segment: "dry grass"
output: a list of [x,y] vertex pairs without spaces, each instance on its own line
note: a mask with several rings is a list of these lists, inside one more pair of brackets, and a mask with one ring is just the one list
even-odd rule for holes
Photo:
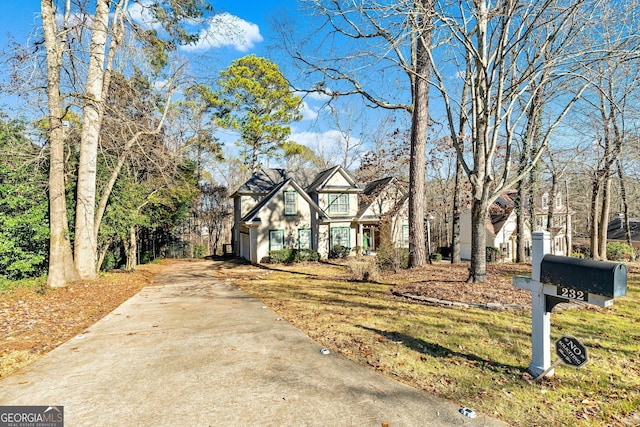
[[496,311],[435,306],[411,303],[390,295],[390,288],[411,284],[424,289],[446,283],[461,297],[474,298],[492,294],[491,288],[503,284],[497,300],[512,300],[510,280],[513,274],[527,274],[520,265],[491,266],[488,285],[469,285],[465,283],[466,266],[437,265],[403,272],[398,275],[383,274],[376,282],[353,282],[353,271],[350,267],[322,264],[279,268],[275,270],[256,269],[238,278],[237,284],[272,307],[284,318],[325,346],[363,365],[367,365],[393,378],[504,420],[515,426],[637,426],[633,418],[640,408],[640,293],[637,275],[632,277],[628,296],[621,299],[610,309],[584,308],[564,310],[552,316],[552,340],[564,334],[578,336],[589,347],[590,362],[580,370],[560,366],[554,378],[537,384],[526,370],[530,359],[530,310]]
[[[552,315],[552,340],[564,334],[579,337],[589,349],[590,361],[580,370],[559,366],[553,379],[535,383],[527,371],[530,355],[530,310],[497,311],[418,304],[393,296],[389,290],[393,287],[445,299],[469,302],[475,299],[506,303],[529,298],[510,285],[513,274],[528,274],[526,268],[507,264],[489,266],[489,283],[482,285],[465,284],[468,265],[452,266],[443,263],[393,274],[376,272],[375,280],[364,280],[367,265],[354,264],[350,266],[312,263],[272,268],[235,263],[214,263],[209,271],[216,277],[231,280],[275,309],[281,316],[330,349],[393,378],[504,420],[515,426],[640,426],[640,269],[632,266],[628,294],[609,309],[583,308],[560,311]],[[43,295],[37,293],[37,288],[7,288],[0,293],[0,377],[7,375],[80,332],[148,284],[167,266],[188,269],[184,261],[164,261],[162,265],[149,265],[132,274],[110,274],[93,283],[78,283],[64,289],[48,291]]]

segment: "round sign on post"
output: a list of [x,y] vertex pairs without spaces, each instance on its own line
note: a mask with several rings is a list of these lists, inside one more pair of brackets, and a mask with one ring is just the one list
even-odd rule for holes
[[585,364],[588,360],[587,351],[586,347],[576,338],[568,336],[561,336],[555,343],[556,353],[564,364],[578,368]]

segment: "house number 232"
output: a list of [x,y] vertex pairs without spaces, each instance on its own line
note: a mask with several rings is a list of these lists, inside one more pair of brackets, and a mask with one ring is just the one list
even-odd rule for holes
[[557,295],[566,298],[582,301],[587,301],[588,293],[584,291],[565,287],[561,286],[558,286]]

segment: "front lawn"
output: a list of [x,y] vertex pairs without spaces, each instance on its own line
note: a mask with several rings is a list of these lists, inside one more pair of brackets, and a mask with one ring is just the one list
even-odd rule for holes
[[313,263],[273,269],[254,268],[239,276],[235,283],[277,311],[279,315],[331,350],[401,381],[501,419],[515,426],[603,426],[638,426],[640,402],[640,274],[630,274],[627,296],[617,300],[612,308],[602,309],[589,306],[563,309],[552,314],[552,341],[563,335],[576,336],[588,347],[590,361],[580,369],[559,366],[553,378],[536,383],[526,370],[531,358],[530,331],[530,309],[493,310],[418,303],[391,295],[391,287],[421,289],[446,287],[448,298],[470,299],[492,294],[492,286],[500,287],[501,299],[523,299],[505,287],[514,273],[521,274],[526,267],[505,264],[490,265],[488,284],[472,285],[463,282],[468,265],[453,266],[440,264],[394,274],[378,274],[375,282],[352,281],[353,274],[346,266]]

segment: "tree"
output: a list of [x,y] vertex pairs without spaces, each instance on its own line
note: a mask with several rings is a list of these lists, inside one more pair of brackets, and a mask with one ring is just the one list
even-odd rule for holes
[[410,187],[409,206],[409,266],[416,267],[427,263],[424,224],[424,181],[427,129],[430,123],[428,115],[430,66],[427,56],[430,49],[433,26],[433,0],[407,1],[392,2],[388,4],[350,0],[338,0],[316,1],[310,0],[304,2],[321,20],[316,31],[305,28],[306,36],[293,40],[289,25],[283,23],[279,28],[284,46],[289,54],[301,67],[310,80],[316,79],[305,91],[322,93],[333,99],[343,96],[358,95],[371,107],[410,113],[411,118],[409,176]]
[[220,73],[218,99],[229,111],[222,119],[223,126],[240,131],[240,140],[236,143],[244,149],[245,163],[250,166],[252,173],[256,173],[259,168],[261,156],[274,157],[289,138],[291,131],[288,124],[301,119],[301,99],[294,95],[287,81],[281,73],[277,65],[266,59],[250,55],[233,61],[231,65]]
[[47,246],[49,235],[46,191],[44,187],[46,182],[46,168],[39,148],[24,136],[25,124],[19,120],[9,120],[0,114],[0,278],[15,280],[40,275],[46,272],[48,256]]
[[[60,13],[62,20],[58,22],[54,0],[41,0],[41,8],[47,66],[47,93],[50,128],[49,137],[51,162],[50,171],[50,213],[51,229],[49,285],[61,286],[77,277],[91,278],[96,276],[97,248],[95,215],[96,203],[96,183],[98,146],[104,115],[104,107],[115,61],[125,38],[136,39],[138,44],[148,55],[151,66],[158,72],[166,65],[169,51],[175,50],[176,45],[196,42],[199,36],[189,32],[182,25],[187,19],[189,28],[196,28],[198,21],[212,8],[202,0],[184,0],[173,2],[152,1],[136,3],[155,25],[155,29],[148,29],[135,23],[127,13],[133,2],[125,1],[96,0],[93,15],[87,8],[89,4],[76,5],[67,1]],[[63,155],[64,135],[62,125],[63,109],[71,107],[63,104],[62,87],[82,94],[78,104],[83,116],[77,179],[76,212],[73,263],[71,253],[65,202],[62,196],[64,187],[64,159]],[[68,67],[64,76],[70,80],[63,82],[61,72],[66,60]],[[87,34],[91,34],[89,46],[83,45]],[[85,76],[76,72],[87,67]],[[75,18],[79,16],[91,18],[84,20]],[[74,54],[88,51],[87,55]],[[85,27],[85,22],[89,22],[91,27]]]
[[[567,96],[567,80],[582,66],[577,60],[569,41],[581,31],[584,20],[577,15],[583,2],[564,3],[560,1],[505,1],[493,2],[483,0],[466,4],[459,8],[444,8],[437,10],[437,21],[443,23],[430,58],[434,76],[433,83],[444,100],[448,123],[453,130],[456,123],[454,110],[460,115],[469,114],[470,142],[466,148],[461,137],[454,140],[458,157],[471,184],[472,202],[472,243],[469,282],[484,282],[486,278],[486,222],[491,202],[503,192],[522,179],[538,161],[552,134],[585,89],[587,84],[578,87],[575,93]],[[555,104],[547,125],[541,132],[540,146],[536,152],[526,158],[527,165],[516,174],[512,173],[512,157],[515,152],[516,136],[527,128],[536,115],[528,114],[534,104],[539,108],[550,100],[546,88],[550,85],[554,86]],[[446,79],[443,72],[451,73],[451,61],[437,61],[446,55],[459,64],[458,75],[464,75],[471,94],[468,105],[455,105],[457,79]],[[451,135],[459,134],[462,130],[452,131]]]
[[615,172],[614,168],[624,146],[637,137],[637,121],[631,118],[638,113],[637,102],[639,93],[640,71],[637,58],[640,54],[636,35],[640,32],[640,19],[635,2],[618,4],[614,2],[604,5],[599,16],[599,44],[606,55],[585,72],[593,84],[593,92],[585,100],[585,106],[582,110],[586,119],[580,131],[587,132],[592,142],[589,150],[597,155],[596,164],[592,173],[590,220],[590,242],[591,256],[595,259],[606,259],[607,227],[609,221],[612,190],[612,179]]

